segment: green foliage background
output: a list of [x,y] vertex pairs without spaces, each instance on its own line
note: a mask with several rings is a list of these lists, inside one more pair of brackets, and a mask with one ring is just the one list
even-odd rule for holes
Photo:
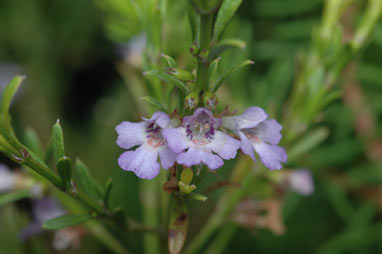
[[[114,127],[123,120],[137,120],[151,108],[137,98],[154,88],[145,85],[142,70],[127,63],[120,54],[131,39],[144,33],[147,37],[146,54],[143,58],[143,69],[150,69],[150,58],[159,59],[160,52],[173,56],[181,66],[192,68],[193,64],[188,48],[192,44],[183,1],[164,1],[159,17],[150,13],[152,1],[96,0],[41,0],[29,1],[0,1],[0,79],[6,79],[13,72],[27,74],[26,83],[17,95],[12,107],[14,126],[19,137],[23,136],[25,125],[34,128],[45,145],[49,140],[51,127],[59,117],[65,132],[66,148],[70,156],[77,156],[87,163],[94,177],[104,185],[109,175],[114,179],[113,202],[120,204],[127,214],[138,220],[142,218],[142,208],[139,193],[139,181],[134,174],[124,172],[117,166],[117,159],[121,150],[115,145],[116,135]],[[381,162],[382,136],[382,25],[379,20],[367,46],[353,62],[351,69],[341,75],[335,87],[343,89],[342,95],[311,120],[316,127],[325,126],[328,137],[312,150],[303,151],[289,162],[288,166],[310,168],[314,174],[315,190],[313,196],[303,197],[290,192],[282,210],[287,232],[279,237],[264,229],[250,231],[238,226],[223,253],[377,253],[382,251],[381,196],[382,173]],[[243,68],[231,77],[218,94],[221,108],[227,106],[241,111],[251,105],[261,106],[274,117],[281,120],[286,114],[284,106],[303,63],[300,59],[314,47],[314,31],[320,22],[324,6],[323,0],[257,0],[244,2],[224,34],[226,38],[239,38],[248,44],[244,50],[232,50],[223,54],[218,71],[222,73],[235,63],[248,58],[256,61],[253,66]],[[20,204],[0,207],[0,253],[50,253],[49,236],[45,235],[37,237],[23,245],[19,243],[18,233],[29,218],[22,200]],[[350,33],[361,17],[367,1],[352,1],[343,18],[337,21]],[[195,216],[190,236],[197,234],[199,225],[205,221],[217,198],[219,192],[205,203],[192,205]],[[82,248],[64,253],[110,253],[92,237],[85,237]],[[142,253],[142,233],[131,232],[124,240],[134,253]],[[222,178],[229,174],[231,162],[216,173]],[[213,181],[214,175],[210,175],[206,181]],[[3,162],[11,163],[2,157]]]

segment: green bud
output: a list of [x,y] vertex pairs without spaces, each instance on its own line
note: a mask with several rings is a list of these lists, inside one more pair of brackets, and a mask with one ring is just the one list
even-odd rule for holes
[[205,49],[202,49],[199,55],[201,58],[207,60],[209,55],[209,51]]
[[64,157],[65,154],[64,149],[64,141],[63,132],[58,119],[56,123],[56,124],[53,125],[52,132],[51,143],[52,141],[52,149],[55,160],[57,161],[63,157]]
[[192,92],[188,94],[185,99],[184,106],[187,110],[187,108],[191,110],[197,107],[199,103],[199,97],[197,93],[196,92]]
[[190,81],[194,80],[194,75],[191,73],[185,70],[174,68],[168,68],[167,70],[167,74],[169,74],[177,78],[182,81]]
[[193,172],[191,168],[184,168],[181,174],[181,181],[187,185],[189,185],[191,182],[193,178]]
[[212,92],[208,91],[207,91],[204,96],[203,99],[204,104],[207,108],[211,109],[215,109],[218,103],[218,99]]
[[195,45],[191,45],[189,51],[190,49],[191,54],[195,56],[196,55],[199,53],[199,50],[197,46]]
[[196,189],[196,187],[193,183],[193,185],[188,185],[184,183],[181,181],[179,181],[178,184],[178,186],[182,193],[187,194],[191,193],[192,191]]

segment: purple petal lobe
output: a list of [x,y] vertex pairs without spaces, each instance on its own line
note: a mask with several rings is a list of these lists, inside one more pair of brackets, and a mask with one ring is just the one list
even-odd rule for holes
[[160,165],[157,161],[158,153],[157,151],[149,150],[143,145],[134,151],[128,151],[121,154],[118,161],[119,166],[123,169],[127,171],[132,171],[140,178],[148,179],[152,179],[158,175],[160,169]]
[[244,154],[246,154],[251,157],[253,161],[256,161],[254,153],[254,149],[253,144],[242,132],[239,132],[239,134],[241,141],[241,149]]
[[41,224],[48,220],[58,217],[65,214],[66,213],[57,200],[53,198],[48,197],[44,197],[34,203],[33,212],[33,214],[37,222],[41,223]]
[[212,120],[211,122],[214,129],[215,127],[215,129],[219,128],[222,122],[222,119],[218,118],[214,118],[212,113],[209,109],[203,108],[197,108],[194,112],[192,116],[190,116],[184,117],[182,125],[185,127],[191,123],[193,121],[204,122]]
[[44,232],[44,229],[42,228],[42,224],[37,222],[31,222],[25,226],[21,231],[21,232],[19,236],[21,241],[25,241],[31,237],[35,235],[37,235]]
[[276,120],[272,119],[271,120],[267,120],[262,122],[257,126],[256,127],[256,133],[257,131],[259,137],[265,142],[275,145],[279,143],[282,136],[280,132],[282,128],[282,127]]
[[168,169],[169,168],[173,165],[176,160],[176,158],[177,154],[172,151],[167,145],[166,147],[159,151],[160,161],[161,159],[161,164],[164,169]]
[[267,144],[263,142],[258,142],[260,143],[254,143],[254,147],[256,151],[259,155],[262,162],[265,166],[272,170],[277,170],[282,168],[282,166],[280,162],[286,162],[287,160],[287,155],[284,149],[276,145],[273,145]]
[[156,122],[161,128],[166,128],[170,127],[171,123],[170,119],[168,115],[162,112],[155,112],[152,116],[150,120],[152,120]]
[[162,130],[162,134],[163,136],[166,140],[169,146],[173,152],[178,153],[182,152],[185,148],[186,149],[190,147],[190,141],[187,137],[186,131],[184,127],[180,127],[178,128],[170,128]]
[[186,152],[182,153],[177,156],[177,162],[184,165],[188,167],[199,164],[202,162],[208,166],[212,170],[216,169],[220,167],[224,164],[223,160],[218,156],[206,151],[194,149],[195,148],[191,148]]
[[224,133],[220,131],[216,131],[214,135],[214,137],[211,141],[206,147],[207,148],[218,154],[218,155],[224,159],[233,159],[236,155],[237,151],[240,147],[240,141],[239,141]]
[[143,144],[145,141],[146,136],[145,131],[145,122],[134,123],[125,121],[115,127],[118,134],[117,142],[115,143],[122,148],[129,149],[137,145]]
[[265,120],[268,116],[263,109],[262,109],[258,107],[250,107],[240,116],[236,116],[236,121],[238,129],[251,128],[255,127],[256,126],[261,122]]

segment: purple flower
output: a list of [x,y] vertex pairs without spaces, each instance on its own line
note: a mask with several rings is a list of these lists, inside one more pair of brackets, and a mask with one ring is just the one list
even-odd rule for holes
[[176,128],[169,128],[162,131],[164,137],[167,141],[169,146],[174,152],[178,154],[176,158],[177,163],[190,167],[190,166],[202,163],[206,164],[211,169],[216,169],[220,167],[224,164],[223,159],[231,159],[235,157],[237,150],[240,146],[240,142],[239,141],[220,131],[217,131],[221,124],[222,119],[214,118],[210,110],[203,108],[197,108],[192,116],[184,117],[182,127]]
[[299,169],[301,170],[296,170],[290,173],[288,180],[289,185],[292,190],[300,194],[305,196],[310,195],[314,192],[314,184],[312,174],[309,170],[305,169]]
[[169,116],[162,112],[157,112],[152,115],[151,119],[145,119],[141,122],[135,123],[125,121],[115,127],[118,134],[117,144],[122,148],[129,149],[139,145],[137,149],[133,151],[127,151],[121,154],[118,161],[119,166],[123,169],[129,171],[133,171],[138,177],[146,179],[151,179],[157,176],[160,169],[160,165],[158,162],[158,153],[163,168],[167,169],[173,165],[177,156],[172,150],[168,148],[166,140],[162,136],[162,130],[165,128],[171,127],[171,122]]
[[15,173],[11,171],[10,170],[5,164],[0,164],[0,193],[12,191],[15,187],[17,183],[17,177]]
[[280,132],[282,127],[275,119],[265,120],[269,117],[260,107],[250,107],[240,116],[223,117],[223,121],[222,126],[233,131],[237,135],[241,138],[241,150],[255,161],[254,150],[258,153],[260,159],[265,166],[272,170],[282,168],[281,162],[287,162],[287,155],[284,149],[278,146],[277,145],[281,138]]
[[48,220],[64,215],[65,213],[64,209],[60,205],[56,199],[49,197],[45,197],[41,199],[34,202],[32,211],[33,219],[22,231],[20,235],[21,240],[25,241],[27,239],[33,236],[45,232],[41,225]]

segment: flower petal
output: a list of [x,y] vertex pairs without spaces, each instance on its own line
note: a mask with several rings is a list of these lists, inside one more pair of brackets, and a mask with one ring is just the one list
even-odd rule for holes
[[240,141],[239,141],[224,133],[220,131],[216,131],[213,138],[209,144],[205,146],[207,148],[218,154],[218,155],[224,159],[233,159],[236,155],[237,151],[240,147]]
[[267,144],[263,142],[258,142],[260,143],[254,143],[254,147],[256,151],[259,155],[260,159],[265,166],[272,170],[279,169],[283,168],[280,162],[286,162],[287,160],[287,155],[284,149],[276,145],[273,145]]
[[198,121],[203,122],[208,120],[208,121],[212,120],[212,124],[214,129],[215,129],[219,128],[222,122],[222,119],[218,118],[214,118],[212,113],[209,109],[203,108],[197,108],[194,112],[192,116],[188,116],[184,117],[183,121],[182,126],[185,127],[193,121],[197,119]]
[[158,153],[157,151],[151,151],[147,149],[144,144],[134,151],[129,151],[122,153],[118,160],[118,163],[121,168],[127,171],[133,171],[139,178],[148,179],[152,179],[158,175],[160,169],[160,165],[157,161]]
[[297,170],[292,172],[289,178],[289,181],[291,189],[297,192],[302,195],[311,195],[314,191],[314,186],[312,174],[309,170],[303,169],[299,170]]
[[282,126],[274,119],[270,119],[272,120],[267,120],[260,123],[255,129],[262,141],[275,145],[279,143],[282,136],[280,132],[282,128]]
[[256,126],[261,122],[267,119],[268,116],[263,109],[253,106],[255,107],[250,107],[240,116],[236,116],[236,122],[238,129],[252,128]]
[[144,143],[146,138],[145,129],[145,122],[141,122],[135,123],[125,121],[116,126],[116,130],[118,134],[117,142],[115,143],[122,148],[129,149],[137,145],[143,144]]
[[173,152],[178,153],[182,152],[183,150],[188,148],[191,146],[190,141],[187,137],[186,131],[184,127],[181,127],[177,128],[170,128],[162,130],[162,135],[166,140],[168,142],[168,146],[170,147]]
[[176,160],[176,158],[177,154],[172,151],[167,145],[166,147],[159,151],[160,161],[161,159],[161,164],[164,169],[168,169],[169,168],[173,165]]
[[199,164],[202,162],[207,165],[211,170],[216,169],[220,167],[224,164],[223,160],[218,156],[206,151],[191,148],[186,152],[182,153],[177,156],[177,162],[184,165],[188,167]]
[[252,142],[241,132],[239,132],[239,134],[241,141],[241,149],[244,154],[246,154],[251,157],[253,161],[256,161],[254,153],[254,147]]
[[169,116],[166,114],[162,112],[155,112],[152,116],[150,120],[152,120],[156,122],[161,128],[169,128],[171,126],[171,122]]

